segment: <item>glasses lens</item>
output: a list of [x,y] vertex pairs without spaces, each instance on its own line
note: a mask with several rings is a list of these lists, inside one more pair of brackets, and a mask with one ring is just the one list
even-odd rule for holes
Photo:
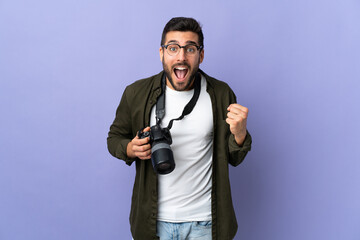
[[167,50],[167,52],[171,55],[175,55],[179,52],[179,48],[180,49],[178,45],[168,45]]
[[198,48],[194,45],[187,45],[185,48],[187,54],[192,55],[196,53],[197,49]]

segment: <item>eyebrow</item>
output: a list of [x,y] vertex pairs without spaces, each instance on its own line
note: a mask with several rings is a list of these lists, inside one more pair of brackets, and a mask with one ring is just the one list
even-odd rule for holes
[[[176,43],[178,44],[179,42],[176,40],[169,40],[167,43],[167,44]],[[187,41],[186,44],[191,44],[198,45],[196,42],[192,41]]]

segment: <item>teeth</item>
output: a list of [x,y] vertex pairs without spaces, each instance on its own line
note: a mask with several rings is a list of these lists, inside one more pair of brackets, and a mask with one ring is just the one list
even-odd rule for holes
[[188,68],[182,67],[178,67],[175,69],[182,70],[186,70]]

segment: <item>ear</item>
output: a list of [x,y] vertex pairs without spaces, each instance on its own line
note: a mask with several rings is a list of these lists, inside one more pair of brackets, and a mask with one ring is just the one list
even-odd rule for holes
[[200,53],[200,63],[202,63],[204,59],[204,49],[202,49]]
[[163,60],[163,47],[160,47],[159,51],[160,59],[161,63]]

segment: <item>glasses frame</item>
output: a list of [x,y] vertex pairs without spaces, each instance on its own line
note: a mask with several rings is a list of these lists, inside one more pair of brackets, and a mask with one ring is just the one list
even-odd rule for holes
[[[199,52],[200,51],[203,49],[203,46],[199,46],[195,44],[188,44],[184,46],[182,46],[176,43],[168,43],[170,44],[162,45],[160,46],[164,48],[165,48],[167,53],[171,56],[175,56],[179,54],[177,53],[181,52],[179,50],[176,54],[172,55],[168,52],[167,48],[169,47],[167,46],[173,45],[177,45],[180,49],[184,48],[184,49],[188,46],[195,46]],[[185,50],[185,54],[187,55],[188,54]]]

